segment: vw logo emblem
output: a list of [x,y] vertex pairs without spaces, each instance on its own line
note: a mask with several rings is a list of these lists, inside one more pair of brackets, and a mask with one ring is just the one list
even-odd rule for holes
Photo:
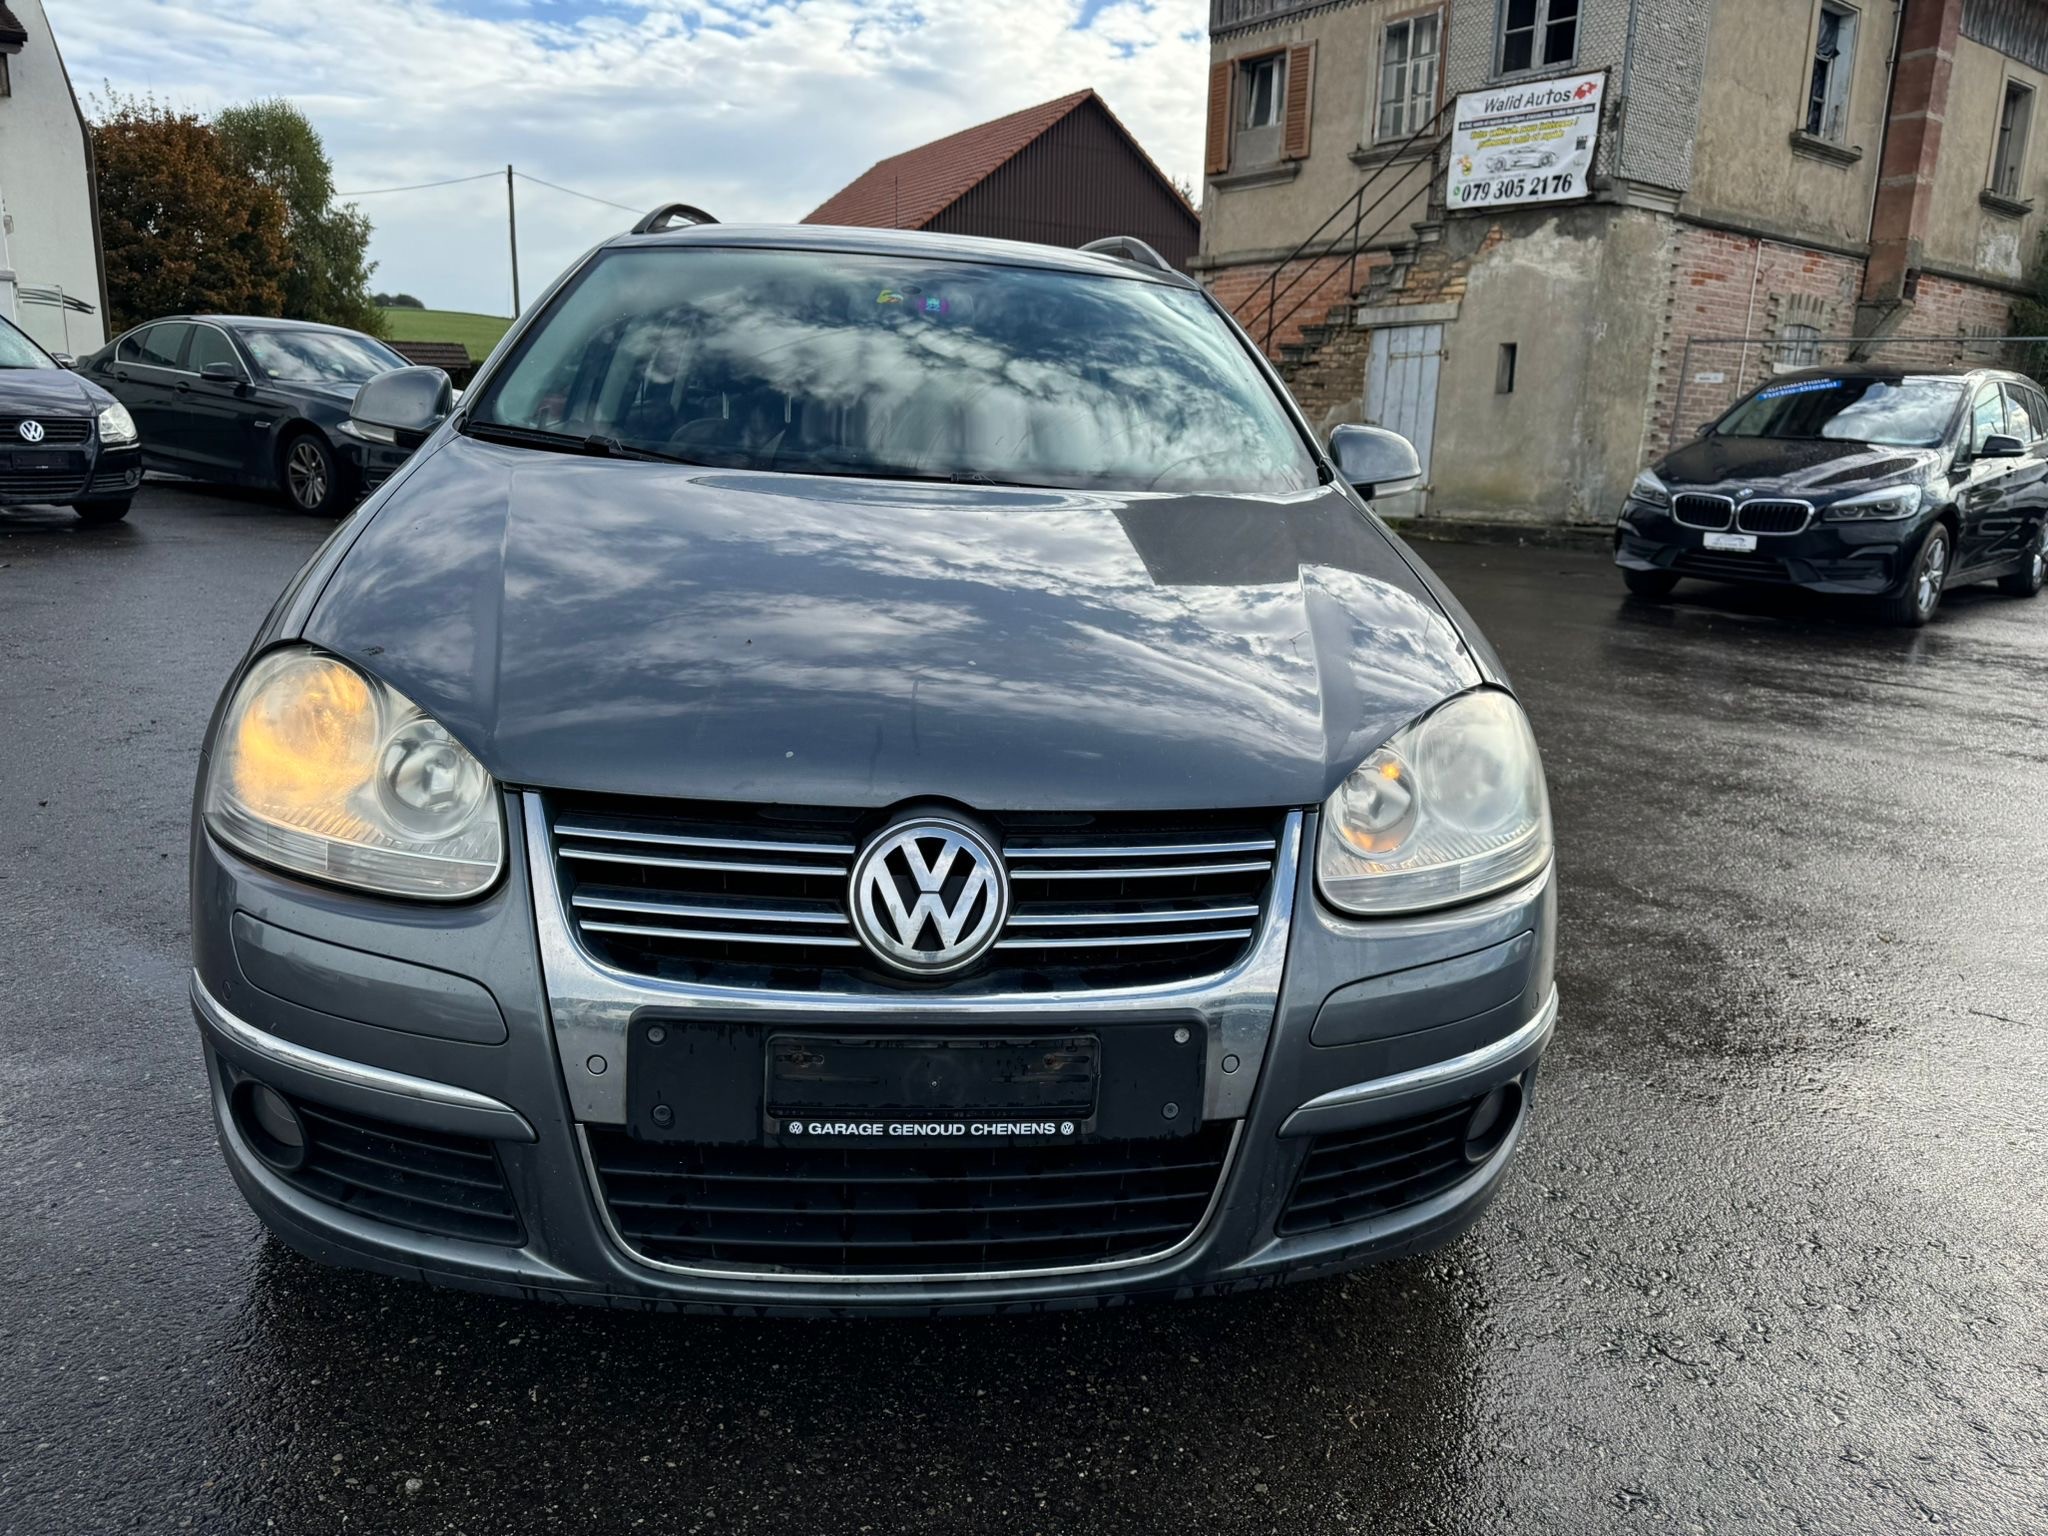
[[45,427],[38,421],[31,419],[21,421],[17,429],[21,438],[30,444],[42,442],[45,435]]
[[988,839],[967,825],[943,818],[924,817],[893,824],[868,845],[854,865],[851,878],[851,918],[858,937],[881,962],[907,974],[933,976],[960,970],[981,956],[994,943],[1007,914],[1008,888],[1001,860]]

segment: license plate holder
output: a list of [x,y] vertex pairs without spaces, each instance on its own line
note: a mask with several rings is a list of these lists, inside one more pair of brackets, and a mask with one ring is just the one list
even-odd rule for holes
[[1201,1127],[1208,1036],[1199,1019],[1122,1021],[1095,1029],[1044,1034],[991,1022],[985,1034],[845,1026],[795,1030],[747,1021],[641,1015],[627,1032],[627,1130],[645,1141],[796,1146],[822,1142],[843,1146],[994,1145],[1180,1137]]
[[1703,535],[1704,547],[1709,550],[1746,553],[1755,551],[1757,547],[1757,536],[1750,534],[1723,532],[1708,532]]
[[83,464],[75,454],[61,451],[28,451],[16,450],[12,455],[12,469],[19,473],[40,472],[47,473],[82,472]]

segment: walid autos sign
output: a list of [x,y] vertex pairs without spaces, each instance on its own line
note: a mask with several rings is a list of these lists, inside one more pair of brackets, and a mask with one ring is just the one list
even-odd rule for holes
[[1461,94],[1457,101],[1450,146],[1446,205],[1452,210],[1564,201],[1587,196],[1606,82],[1604,72]]

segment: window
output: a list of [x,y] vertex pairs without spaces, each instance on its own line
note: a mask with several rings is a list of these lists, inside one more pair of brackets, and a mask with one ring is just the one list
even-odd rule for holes
[[2009,401],[2008,422],[2012,434],[2030,446],[2048,436],[2048,402],[2039,391],[2029,386],[2010,384],[2005,386]]
[[1981,452],[1987,440],[1994,435],[2004,435],[2008,433],[2005,398],[1997,385],[1984,386],[1976,398],[1973,407],[1970,441],[1973,452]]
[[1249,130],[1269,129],[1279,125],[1284,102],[1284,55],[1271,55],[1243,64],[1243,113],[1240,126]]
[[570,452],[598,433],[646,453],[727,468],[814,475],[1194,493],[1287,492],[1314,486],[1317,466],[1276,393],[1203,293],[1149,280],[929,258],[817,251],[660,246],[613,250],[587,264],[536,320],[467,414],[468,431],[487,438],[492,424],[551,434]]
[[1849,7],[1826,0],[1821,7],[1810,81],[1805,127],[1808,134],[1837,143],[1844,142],[1858,14]]
[[1437,108],[1437,87],[1441,14],[1433,13],[1390,23],[1383,32],[1375,139],[1384,142],[1405,139],[1420,131],[1435,115]]
[[232,344],[224,332],[211,325],[195,326],[184,366],[189,371],[201,374],[210,363],[230,363],[240,375],[246,372]]
[[187,334],[193,328],[187,323],[165,323],[147,327],[124,338],[117,351],[117,361],[157,367],[175,368]]
[[1734,438],[1817,439],[1906,447],[1935,447],[1945,439],[1964,395],[1963,385],[1953,378],[1906,376],[1881,377],[1831,377],[1789,381],[1768,386],[1730,410],[1713,428],[1715,435]]
[[1820,363],[1819,328],[1811,324],[1788,323],[1780,327],[1777,366],[1786,370],[1817,368]]
[[1576,59],[1580,0],[1502,0],[1502,26],[1498,72],[1504,75],[1572,63]]
[[1502,343],[1499,348],[1497,363],[1496,394],[1514,393],[1518,356],[1518,345],[1514,343]]
[[381,343],[349,332],[247,327],[237,332],[264,374],[276,381],[362,383],[380,374],[406,365],[403,358]]
[[2008,81],[2005,86],[1997,130],[1990,190],[1999,196],[2016,201],[2023,200],[2023,173],[2030,128],[2032,89],[2018,82]]

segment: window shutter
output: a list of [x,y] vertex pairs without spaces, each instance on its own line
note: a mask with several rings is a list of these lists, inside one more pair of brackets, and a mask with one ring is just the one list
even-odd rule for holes
[[1228,171],[1230,160],[1231,101],[1235,62],[1227,59],[1213,63],[1210,75],[1206,151],[1206,175],[1219,175]]
[[1310,144],[1310,115],[1312,102],[1314,43],[1292,45],[1288,51],[1286,67],[1286,101],[1284,119],[1283,159],[1300,160],[1308,156]]

